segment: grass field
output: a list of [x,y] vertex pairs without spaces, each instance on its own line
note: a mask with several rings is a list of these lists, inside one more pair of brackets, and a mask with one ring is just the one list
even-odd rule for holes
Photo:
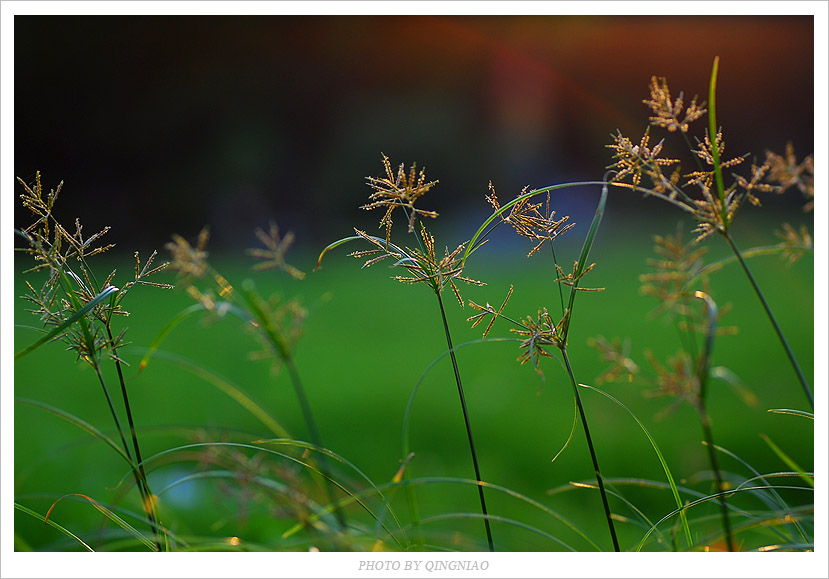
[[[472,468],[455,384],[435,300],[430,292],[394,282],[384,263],[365,270],[342,249],[327,256],[322,268],[300,282],[275,273],[251,273],[248,261],[216,248],[212,263],[234,285],[252,278],[263,295],[298,296],[309,313],[295,358],[326,447],[356,465],[375,485],[391,482],[404,457],[403,424],[411,394],[411,477],[452,477],[455,482],[433,482],[415,487],[421,520],[454,512],[472,515],[422,523],[427,542],[462,550],[485,549]],[[310,439],[286,371],[273,374],[270,363],[247,358],[258,346],[237,320],[194,317],[179,324],[160,345],[159,354],[138,374],[140,359],[167,322],[193,302],[182,291],[138,288],[123,305],[133,314],[117,323],[129,329],[122,356],[127,363],[127,383],[145,459],[166,449],[201,440],[251,441],[274,436],[257,418],[203,376],[222,377],[236,385],[298,440]],[[529,366],[515,363],[520,351],[506,323],[496,321],[488,343],[465,319],[475,312],[468,307],[461,310],[447,291],[447,311],[464,386],[483,480],[536,500],[568,518],[603,550],[611,549],[598,491],[571,486],[571,482],[595,480],[581,429],[576,429],[571,445],[552,463],[569,435],[574,418],[572,389],[558,357],[543,360],[544,381]],[[783,350],[742,272],[732,264],[711,277],[711,294],[721,307],[728,301],[734,306],[721,323],[739,327],[739,334],[717,338],[712,363],[730,368],[758,400],[748,407],[723,382],[712,382],[708,405],[716,441],[762,473],[790,470],[759,436],[765,434],[807,472],[814,467],[812,421],[768,412],[772,408],[807,408]],[[652,235],[672,232],[675,222],[617,217],[610,212],[590,255],[597,264],[586,285],[606,287],[605,292],[580,294],[567,349],[579,382],[593,386],[606,365],[586,342],[596,336],[630,338],[632,354],[647,375],[646,348],[662,361],[681,346],[674,326],[648,316],[658,303],[639,294],[638,275],[647,271],[646,259],[652,255]],[[76,492],[136,514],[138,527],[142,516],[136,492],[120,501],[121,490],[130,487],[129,469],[111,449],[79,428],[42,409],[18,401],[15,410],[15,500],[43,515],[60,496]],[[622,550],[635,549],[648,526],[675,508],[669,489],[624,484],[613,479],[644,479],[665,483],[665,475],[642,430],[624,409],[593,391],[581,389],[604,479],[642,513],[611,496]],[[223,548],[229,536],[242,539],[237,548],[294,549],[306,545],[280,537],[296,521],[278,516],[253,493],[232,491],[220,481],[200,479],[174,487],[160,498],[161,520],[181,537],[214,537]],[[51,343],[15,363],[15,396],[42,402],[78,416],[113,436],[112,421],[91,369]],[[486,287],[460,286],[465,300],[498,305],[511,284],[516,288],[507,309],[517,318],[558,304],[549,258],[523,259],[529,247],[513,239],[514,245],[485,246],[469,262],[463,274],[487,283]],[[707,457],[697,416],[688,404],[660,421],[653,417],[672,401],[644,397],[642,383],[623,381],[600,386],[623,403],[645,424],[662,451],[679,485],[710,493]],[[813,374],[814,298],[811,256],[788,268],[777,256],[749,261],[810,381]],[[503,492],[487,491],[490,514],[508,519],[493,522],[493,537],[499,551],[594,550],[591,542],[543,511]],[[136,544],[84,500],[64,500],[50,516],[95,547],[134,549]],[[17,512],[15,523],[16,547],[21,550],[76,550],[80,545],[32,517]],[[149,481],[156,492],[197,468],[182,456],[154,462]],[[696,540],[718,531],[717,507],[710,503],[690,510]],[[748,226],[748,219],[733,231],[743,248],[769,243],[774,222]],[[644,550],[669,550],[677,517],[661,525]],[[584,229],[556,249],[562,265],[576,260]],[[302,248],[290,261],[309,273],[316,261],[317,248]],[[129,276],[131,256],[108,255],[101,259],[101,273],[117,266]],[[721,469],[744,479],[752,476],[745,466],[723,455]],[[404,526],[411,518],[402,490],[391,501]],[[756,496],[740,496],[731,502],[749,511],[764,506]],[[810,493],[780,491],[791,506],[810,503]],[[336,473],[361,488],[368,486],[351,469],[338,464]],[[38,337],[29,329],[15,330],[15,351]],[[369,529],[375,523],[353,504],[345,513]],[[18,325],[35,325],[21,300],[14,316]],[[744,549],[763,544],[763,531],[744,533]],[[726,256],[728,249],[713,238],[710,257]],[[24,294],[23,276],[14,280],[18,295]],[[451,248],[464,239],[446,239]]]

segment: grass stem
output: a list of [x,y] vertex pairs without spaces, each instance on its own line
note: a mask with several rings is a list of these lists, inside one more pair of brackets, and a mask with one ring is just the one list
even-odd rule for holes
[[477,482],[482,514],[483,515],[489,549],[490,552],[495,552],[485,500],[480,472],[466,403],[458,366],[452,342],[449,328],[442,300],[439,291],[435,291],[440,308],[448,347],[454,371],[468,438],[474,469]]
[[615,551],[619,553],[620,549],[608,501],[607,496],[599,466],[597,456],[592,441],[585,413],[581,402],[575,377],[566,352],[566,348],[561,348],[562,355],[570,378],[586,438],[602,500],[610,533]]
[[[163,551],[158,532],[158,518],[155,512],[156,506],[155,498],[149,486],[145,471],[138,441],[130,404],[124,378],[120,361],[117,356],[116,350],[114,347],[112,353],[121,389],[122,397],[125,409],[134,450],[138,473],[136,477],[136,482],[142,495],[142,500],[147,517],[153,530],[155,540],[158,551]],[[113,337],[109,323],[105,324],[109,341],[113,344]]]
[[813,395],[805,376],[795,356],[758,284],[749,269],[747,264],[740,253],[728,232],[724,232],[723,236],[738,260],[742,268],[760,301],[784,349],[797,376],[801,386],[812,408],[814,408],[814,402]]

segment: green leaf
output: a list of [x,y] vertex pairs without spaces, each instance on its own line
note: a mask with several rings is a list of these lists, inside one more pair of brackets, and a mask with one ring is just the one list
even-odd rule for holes
[[61,334],[66,329],[79,320],[100,303],[120,290],[112,285],[103,290],[91,300],[63,322],[31,345],[16,353],[14,359],[16,360],[30,353],[42,345],[50,341]]
[[683,504],[679,494],[678,489],[669,467],[660,449],[655,440],[644,425],[633,412],[622,403],[611,395],[597,388],[584,384],[580,384],[580,386],[590,389],[604,396],[615,403],[630,414],[644,433],[655,452],[666,476],[679,511],[687,542],[690,547],[694,545],[689,526],[685,512],[682,508]]
[[94,550],[86,543],[76,535],[59,524],[50,519],[48,519],[42,515],[16,502],[15,501],[14,506],[15,509],[33,517],[56,529],[62,533],[77,541],[89,552],[94,552]]

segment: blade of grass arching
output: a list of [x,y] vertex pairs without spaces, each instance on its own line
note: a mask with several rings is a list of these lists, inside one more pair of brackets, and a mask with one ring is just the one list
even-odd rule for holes
[[[308,442],[291,439],[272,439],[270,440],[259,440],[253,441],[253,444],[270,444],[290,446],[308,450],[312,450],[333,459],[338,462],[347,466],[351,469],[371,487],[375,489],[377,488],[376,484],[360,469],[357,466],[340,455],[328,449],[317,446]],[[381,491],[377,490],[377,494],[383,502],[380,514],[376,516],[365,504],[358,502],[376,521],[378,527],[386,528],[384,522],[387,511],[391,516],[398,528],[402,526],[396,513],[390,504],[391,498],[385,497]],[[314,468],[306,463],[299,461],[299,463],[308,468]],[[339,485],[346,493],[351,494],[351,492],[343,486]],[[409,543],[408,538],[403,537],[407,544]],[[324,475],[326,474],[321,471],[317,471]]]
[[777,456],[803,480],[813,488],[814,488],[814,482],[812,478],[806,475],[805,469],[803,469],[781,449],[765,434],[761,433],[760,436]]
[[641,540],[635,551],[639,552],[651,534],[655,531],[658,526],[683,510],[688,510],[703,503],[713,500],[720,502],[721,497],[725,495],[739,494],[745,492],[753,492],[759,490],[767,490],[770,488],[780,490],[784,489],[789,490],[812,490],[804,487],[789,485],[759,485],[755,486],[733,489],[708,495],[683,505],[682,509],[675,509],[664,516],[651,527]]
[[[749,258],[766,255],[780,254],[785,251],[798,250],[805,252],[813,252],[813,248],[804,246],[783,246],[781,243],[776,245],[756,247],[742,251],[741,255],[744,259]],[[711,262],[702,267],[695,275],[687,280],[685,284],[685,288],[693,287],[700,278],[721,270],[727,265],[738,261],[737,255],[731,255]]]
[[[631,410],[620,401],[611,395],[595,387],[583,384],[579,385],[594,391],[604,396],[625,410],[636,422],[647,438],[655,452],[665,474],[669,484],[676,503],[677,507],[681,509],[683,505],[676,483],[669,467],[657,443],[645,426]],[[680,515],[688,546],[693,547],[694,545],[689,525],[684,511],[680,511]]]
[[[734,530],[742,533],[754,529],[763,534],[769,534],[788,542],[781,544],[776,544],[762,547],[755,550],[768,551],[766,550],[801,549],[805,545],[813,545],[812,541],[793,542],[786,537],[779,534],[777,527],[786,523],[793,519],[797,521],[805,519],[814,514],[814,509],[810,506],[800,508],[794,513],[789,513],[776,511],[764,512],[737,524]],[[723,537],[721,533],[714,533],[697,542],[701,544],[710,544],[722,541]]]
[[60,336],[64,331],[76,322],[84,317],[87,313],[113,294],[119,291],[119,287],[109,286],[102,291],[86,304],[73,313],[73,314],[38,340],[27,347],[15,353],[14,360],[20,359],[56,337]]
[[178,313],[165,325],[147,348],[145,353],[139,364],[136,376],[144,370],[149,362],[154,352],[158,349],[160,345],[170,332],[182,322],[194,314],[206,311],[205,307],[200,303],[196,303],[186,308]]
[[433,523],[450,520],[469,519],[480,519],[484,518],[491,521],[498,522],[526,530],[539,535],[549,540],[562,546],[571,552],[575,552],[575,549],[560,539],[534,526],[519,521],[496,515],[483,515],[479,513],[455,512],[457,513],[445,513],[438,515],[432,516],[422,519],[423,524]]
[[562,447],[555,455],[550,462],[555,462],[560,455],[567,449],[572,441],[577,427],[578,421],[578,404],[574,397],[574,415],[572,427],[568,437],[566,441]]
[[364,236],[350,236],[336,241],[330,244],[323,249],[318,258],[318,261],[313,271],[319,270],[323,258],[325,254],[334,249],[351,241],[360,240],[364,240],[368,238],[372,239],[402,254],[406,255],[406,252],[396,245],[389,242],[385,239],[369,235]]
[[112,439],[103,433],[94,426],[82,419],[61,409],[39,401],[19,397],[15,397],[15,402],[23,404],[49,412],[77,426],[91,435],[103,441],[119,454],[131,467],[135,466],[132,460],[120,446]]
[[770,409],[767,411],[771,413],[782,414],[786,414],[804,417],[809,419],[814,420],[814,414],[806,411],[797,410],[793,409]]
[[[276,436],[282,438],[290,438],[290,434],[261,406],[244,393],[240,387],[206,367],[176,354],[157,349],[152,352],[151,356],[170,363],[204,380],[230,397],[257,419],[271,432]],[[128,351],[145,352],[146,348],[124,348]]]
[[[410,430],[412,410],[415,398],[424,380],[431,370],[450,353],[447,349],[434,359],[424,370],[413,388],[408,400],[406,408],[404,413],[402,435],[402,444],[403,456],[407,457],[412,454],[410,444]],[[416,523],[419,518],[416,499],[413,486],[406,485],[405,490],[411,518],[416,529]],[[484,338],[463,343],[455,347],[455,351],[468,346],[484,342],[507,341],[521,341],[516,338]],[[404,473],[404,480],[410,479],[410,469],[406,469]]]
[[[287,454],[274,450],[253,444],[230,442],[205,442],[188,444],[166,449],[147,459],[144,463],[151,463],[174,453],[197,448],[214,447],[229,447],[257,451],[282,458],[295,463],[310,471],[323,477],[342,491],[349,497],[356,497],[354,501],[364,509],[372,518],[376,519],[375,513],[361,499],[364,493],[356,493],[352,491],[344,484],[322,471],[314,465]],[[377,494],[383,495],[379,491],[377,486],[354,465],[339,455],[327,449],[321,449],[309,443],[301,441],[276,439],[272,441],[257,441],[258,443],[279,442],[302,448],[315,450],[348,465],[367,479],[372,488],[366,495]],[[337,511],[342,501],[338,501],[339,504],[331,503],[332,510]],[[328,513],[328,509],[323,512]]]
[[151,551],[156,551],[156,545],[131,525],[111,510],[93,499],[89,496],[77,493],[74,493],[65,495],[53,503],[46,515],[46,519],[49,519],[52,510],[56,507],[59,502],[68,497],[79,497],[89,502],[93,507],[110,520],[123,529],[132,535],[137,539]]
[[468,243],[460,261],[460,266],[464,267],[467,258],[482,245],[481,239],[485,232],[488,234],[487,229],[493,221],[517,203],[537,195],[548,192],[570,187],[602,185],[606,185],[606,182],[592,181],[584,182],[573,182],[554,185],[530,191],[517,197],[509,202],[503,205],[490,216],[483,223],[472,237]]
[[602,183],[601,195],[595,213],[583,245],[576,268],[573,274],[573,283],[570,290],[567,309],[568,314],[562,330],[562,335],[564,343],[566,342],[572,318],[575,297],[578,288],[579,278],[586,267],[587,261],[602,219],[606,204],[608,193],[608,184],[606,179]]
[[[716,450],[734,459],[751,471],[755,476],[755,480],[759,480],[762,484],[769,484],[767,480],[755,469],[748,463],[732,452],[720,446],[715,446]],[[791,510],[791,508],[774,489],[770,489],[769,493],[779,507],[784,509]],[[804,541],[808,540],[805,531],[799,523],[795,520],[795,526],[801,537]],[[762,496],[769,506],[773,506],[773,501]]]
[[48,518],[16,502],[15,501],[14,506],[15,509],[33,517],[50,526],[62,533],[78,542],[89,552],[94,552],[94,550],[86,543],[76,535],[59,524]]
[[[615,520],[622,523],[632,524],[643,529],[649,529],[653,524],[649,517],[634,504],[623,494],[619,491],[612,488],[607,489],[608,494],[614,496],[628,508],[639,520],[635,520],[616,513],[612,514]],[[571,481],[569,484],[577,488],[582,488],[592,490],[598,490],[598,486],[591,483],[577,482]],[[660,537],[659,542],[664,542],[664,533],[660,531]],[[611,484],[608,479],[608,488]]]
[[[537,501],[509,488],[486,482],[479,482],[475,480],[450,477],[423,477],[419,478],[406,479],[396,482],[383,483],[377,486],[378,491],[397,486],[415,486],[425,484],[461,484],[475,486],[481,485],[493,491],[502,493],[531,506],[544,513],[553,517],[568,527],[595,549],[601,552],[601,548],[598,543],[568,519],[556,511]],[[342,506],[349,504],[359,497],[366,496],[373,491],[363,491],[355,493],[354,497],[346,497],[339,500]],[[283,533],[283,538],[296,533],[300,528],[296,525]],[[334,506],[329,506],[325,509],[330,512]]]

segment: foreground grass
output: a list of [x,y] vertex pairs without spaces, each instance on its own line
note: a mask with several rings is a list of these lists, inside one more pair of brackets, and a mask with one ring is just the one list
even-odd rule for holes
[[[300,296],[311,312],[296,354],[325,444],[357,465],[377,483],[390,481],[401,464],[403,417],[411,392],[433,360],[445,353],[431,295],[378,281],[392,274],[380,266],[359,273],[346,260],[333,260],[302,282],[256,274],[258,286]],[[543,384],[532,369],[515,364],[516,344],[497,342],[460,346],[481,337],[463,321],[471,313],[454,308],[447,311],[476,429],[476,446],[488,480],[544,502],[577,522],[584,531],[604,544],[605,522],[598,516],[585,520],[584,513],[602,512],[597,492],[578,488],[548,496],[546,492],[592,476],[592,467],[579,438],[552,464],[551,459],[565,442],[572,423],[572,395],[563,372],[549,372]],[[720,338],[714,360],[728,365],[757,396],[760,404],[749,409],[724,387],[712,385],[708,405],[719,443],[764,473],[788,469],[757,435],[762,432],[808,470],[813,463],[811,424],[793,417],[768,414],[767,408],[801,408],[784,355],[768,335],[768,326],[738,269],[730,268],[712,278],[712,292],[735,304],[725,321],[740,328],[739,336]],[[674,352],[675,330],[657,321],[644,321],[655,304],[638,294],[638,277],[651,250],[651,234],[672,229],[672,224],[639,226],[606,223],[593,250],[601,259],[590,280],[610,291],[582,297],[579,323],[571,334],[568,355],[578,362],[583,382],[600,374],[604,366],[585,341],[595,335],[630,337],[636,355],[649,346],[659,358]],[[18,404],[15,410],[15,494],[40,512],[65,493],[85,493],[103,501],[118,495],[112,489],[126,473],[116,457],[80,430],[38,410]],[[198,430],[218,433],[242,430],[254,437],[268,435],[261,423],[219,390],[180,368],[158,359],[129,383],[145,456],[181,443]],[[269,365],[249,362],[246,355],[256,346],[236,325],[220,319],[208,333],[195,318],[179,326],[163,344],[163,349],[199,361],[203,367],[234,381],[293,434],[307,439],[301,413],[284,372],[272,386]],[[469,478],[470,464],[455,393],[445,385],[451,374],[448,356],[424,377],[413,406],[410,447],[417,453],[410,466],[418,476]],[[45,402],[97,424],[107,424],[107,410],[92,385],[89,369],[53,352],[61,346],[54,343],[15,363],[15,395]],[[276,549],[285,524],[256,511],[239,521],[239,506],[206,483],[167,495],[165,506],[179,533],[241,538]],[[584,391],[594,439],[601,442],[603,475],[611,479],[629,477],[663,480],[661,469],[643,434],[626,413],[602,397]],[[642,398],[637,385],[603,385],[648,424],[681,486],[708,466],[695,415],[686,407],[660,423],[650,419],[666,402]],[[801,304],[778,313],[795,351],[810,353],[813,333],[812,270],[808,260],[787,268],[773,256],[754,260],[753,268],[771,303]],[[512,307],[530,312],[549,299],[550,278],[537,263],[493,256],[468,273],[488,280],[488,288],[465,288],[465,297],[479,302],[516,284]],[[191,302],[180,293],[136,292],[130,298],[129,336],[134,350],[124,349],[128,378],[135,375],[142,350],[169,319]],[[421,516],[477,511],[475,496],[454,484],[433,484],[418,488]],[[590,546],[546,516],[495,492],[487,495],[490,511],[557,533],[579,550]],[[71,544],[60,533],[25,515],[15,515],[20,548],[55,549]],[[542,536],[498,523],[492,529],[501,550],[547,550],[561,548]],[[670,492],[624,487],[625,496],[656,521],[673,507]],[[87,505],[66,502],[55,513],[78,533],[95,531],[101,517]],[[480,520],[448,521],[443,545],[460,548],[484,548],[463,542],[479,535]],[[619,523],[620,543],[628,546],[642,536],[642,529]],[[222,271],[238,280],[253,275],[228,260]],[[162,469],[150,476],[154,488],[161,488],[175,473]],[[17,330],[16,347],[31,342],[30,331]],[[744,472],[734,461],[723,460],[722,469]],[[801,360],[807,375],[812,374],[813,360]],[[26,314],[18,309],[16,322],[29,324]],[[742,232],[745,246],[751,244],[751,230]],[[630,516],[618,502],[613,509]]]

